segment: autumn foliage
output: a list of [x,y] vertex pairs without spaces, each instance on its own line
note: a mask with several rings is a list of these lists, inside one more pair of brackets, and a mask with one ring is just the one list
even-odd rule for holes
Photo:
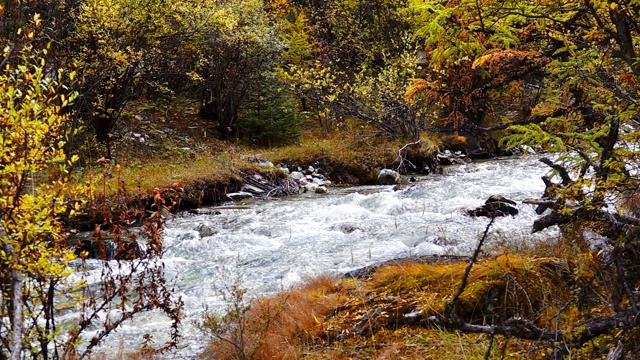
[[[442,290],[440,299],[419,297],[426,304],[403,304],[389,293],[407,291],[418,293],[442,283],[453,287],[461,274],[453,264],[434,269],[410,264],[399,273],[383,268],[378,277],[396,280],[382,292],[372,279],[362,296],[382,310],[359,316],[363,335],[399,329],[409,308],[419,310],[426,325],[467,332],[483,332],[505,343],[510,335],[526,341],[532,332],[549,341],[531,352],[557,357],[605,353],[620,344],[637,350],[638,307],[637,300],[640,221],[638,217],[640,117],[640,6],[637,0],[596,0],[580,2],[562,0],[510,1],[485,0],[301,1],[297,0],[145,1],[120,0],[0,1],[0,289],[0,357],[19,359],[24,352],[34,357],[87,356],[114,328],[141,311],[160,310],[171,320],[170,342],[155,347],[159,352],[176,345],[181,308],[161,270],[163,216],[181,206],[183,187],[160,184],[150,198],[145,189],[129,187],[116,160],[118,129],[136,119],[131,104],[165,111],[150,121],[162,122],[170,115],[183,119],[198,115],[202,121],[192,124],[204,141],[242,142],[252,147],[294,144],[304,131],[323,137],[309,153],[335,160],[333,140],[350,143],[340,147],[351,163],[370,163],[348,146],[357,145],[372,153],[393,140],[400,149],[438,135],[461,142],[469,155],[492,156],[525,148],[560,153],[554,160],[543,159],[552,173],[542,179],[548,187],[541,202],[549,209],[534,224],[535,231],[559,225],[568,246],[579,248],[589,267],[570,261],[500,257],[473,267],[453,309],[441,308],[453,294]],[[318,310],[334,327],[318,342],[313,316],[285,305],[294,302],[304,308],[317,295],[307,290],[238,309],[226,318],[211,319],[218,353],[289,355],[297,345],[283,345],[282,339],[292,337],[313,345],[330,346],[349,337],[337,337],[349,328],[335,320],[361,311],[354,302],[329,311],[338,295]],[[114,247],[118,265],[106,268],[98,293],[92,293],[85,279],[72,283],[70,273],[84,274],[86,261],[95,254],[107,256]],[[93,236],[72,252],[66,226],[79,216],[92,220]],[[83,309],[63,340],[56,313],[72,307]],[[477,304],[494,290],[501,296],[499,315],[478,311]],[[598,253],[586,252],[583,229],[599,234],[607,245]],[[112,304],[122,316],[102,321],[91,340],[80,334],[95,325],[99,315]],[[219,155],[228,179],[234,178],[237,159],[231,150]],[[99,165],[90,181],[73,179],[71,170]],[[560,277],[574,297],[553,293]],[[52,300],[62,292],[74,294],[69,304],[59,305]],[[140,235],[128,229],[134,221],[144,224]],[[317,288],[330,293],[335,289],[324,280]],[[429,151],[437,152],[445,141],[437,140]],[[532,277],[545,278],[546,286],[530,281]],[[479,144],[476,153],[469,148],[471,141]],[[294,149],[284,147],[282,159]],[[507,287],[505,279],[522,287]],[[394,163],[405,164],[402,153]],[[226,325],[240,323],[242,331]]]

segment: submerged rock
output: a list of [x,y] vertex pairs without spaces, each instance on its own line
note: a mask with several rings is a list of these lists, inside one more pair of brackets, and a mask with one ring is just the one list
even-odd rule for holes
[[208,237],[216,234],[218,232],[213,228],[204,224],[199,224],[196,228],[201,238]]

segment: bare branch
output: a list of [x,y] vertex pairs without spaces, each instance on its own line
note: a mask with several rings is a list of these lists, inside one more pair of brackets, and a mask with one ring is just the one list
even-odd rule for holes
[[549,166],[558,172],[562,180],[562,185],[566,186],[572,182],[572,180],[567,171],[564,167],[558,164],[553,163],[552,161],[547,158],[540,158],[539,161]]
[[469,276],[474,263],[476,262],[479,256],[484,243],[488,235],[488,231],[493,224],[496,218],[495,213],[492,213],[491,220],[487,225],[483,234],[477,245],[475,250],[466,268],[459,287],[457,292],[454,295],[450,301],[446,303],[444,315],[448,318],[460,319],[454,312],[454,308],[459,298],[464,291],[467,285]]

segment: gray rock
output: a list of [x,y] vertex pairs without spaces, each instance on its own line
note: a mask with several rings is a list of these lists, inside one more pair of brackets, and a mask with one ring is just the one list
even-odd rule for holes
[[290,176],[292,180],[298,181],[304,178],[305,177],[303,173],[302,175],[302,172],[296,171],[292,172],[291,172]]
[[315,188],[314,192],[318,194],[323,194],[327,193],[327,188],[323,186],[319,186]]
[[471,216],[477,217],[478,216],[493,217],[497,217],[510,215],[513,216],[517,215],[519,211],[514,207],[516,204],[515,202],[506,198],[501,195],[492,195],[482,206],[472,210],[467,210],[466,213]]
[[465,163],[464,159],[465,155],[461,153],[459,154],[453,154],[448,150],[443,153],[440,153],[436,155],[438,162],[442,165],[447,166],[445,165],[463,164]]
[[285,174],[290,174],[290,172],[288,168],[286,167],[280,167],[279,169]]
[[379,174],[377,180],[377,184],[380,185],[392,185],[397,184],[401,182],[401,175],[396,171],[389,169],[382,169]]
[[486,200],[485,204],[488,204],[494,202],[502,202],[510,204],[514,206],[518,204],[514,201],[510,200],[506,198],[502,195],[492,195]]
[[536,155],[536,151],[531,147],[527,145],[521,145],[517,148],[524,154]]
[[305,189],[310,192],[315,192],[316,188],[318,188],[318,185],[313,183],[309,183],[305,185],[304,184]]
[[217,232],[215,229],[204,224],[201,224],[197,226],[196,230],[199,234],[201,238],[208,237],[216,234]]
[[264,159],[260,159],[258,163],[259,166],[272,167],[274,167],[274,164],[268,160]]
[[599,251],[604,251],[609,250],[609,244],[611,244],[611,240],[607,237],[601,235],[592,230],[588,229],[583,229],[581,233],[584,240],[589,244],[590,250],[594,251],[598,250]]
[[309,166],[307,170],[309,174],[310,172],[310,174],[314,173],[315,170],[313,166]]
[[252,193],[241,191],[239,192],[226,194],[227,198],[228,198],[231,200],[235,201],[248,198],[252,198],[254,197]]

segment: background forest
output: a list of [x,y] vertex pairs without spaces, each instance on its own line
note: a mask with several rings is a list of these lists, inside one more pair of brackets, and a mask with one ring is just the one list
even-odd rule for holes
[[[404,171],[423,171],[443,149],[461,150],[471,157],[495,156],[525,145],[562,154],[551,166],[544,203],[549,210],[534,224],[535,230],[561,224],[569,248],[584,248],[577,235],[586,227],[603,237],[606,245],[580,266],[570,261],[552,263],[570,285],[563,303],[540,310],[509,308],[489,325],[466,313],[460,303],[464,288],[452,293],[444,308],[425,315],[420,324],[494,336],[546,342],[536,357],[632,358],[638,355],[639,224],[638,159],[640,108],[640,0],[542,0],[520,1],[468,0],[445,1],[423,0],[263,0],[0,0],[0,259],[0,358],[20,359],[24,353],[35,358],[85,357],[116,327],[139,312],[160,308],[173,320],[172,337],[177,342],[181,303],[162,274],[162,214],[180,205],[181,182],[202,178],[201,154],[186,153],[191,146],[169,143],[149,151],[160,159],[146,172],[125,131],[137,131],[144,113],[148,125],[168,134],[184,128],[218,158],[215,172],[224,184],[231,184],[242,161],[235,152],[262,151],[274,159],[305,163],[320,157],[340,157],[348,170],[386,165]],[[96,222],[95,240],[107,235],[122,243],[117,250],[148,262],[121,262],[118,268],[107,271],[100,291],[92,292],[83,281],[69,282],[69,275],[87,255],[69,248],[66,233],[72,223]],[[134,236],[125,225],[146,217],[143,234],[150,244],[143,252],[123,245]],[[61,329],[56,321],[56,306],[81,307],[82,315],[73,326]],[[120,178],[127,166],[142,168],[137,193]],[[180,178],[163,174],[172,162],[191,163],[191,175]],[[98,321],[104,326],[81,346],[81,334]],[[118,318],[98,319],[103,309],[120,308]],[[554,309],[557,328],[544,327]],[[388,149],[380,158],[370,155],[382,148]],[[471,268],[459,274],[465,285]],[[53,299],[70,292],[61,305]],[[176,346],[172,341],[155,352]]]

